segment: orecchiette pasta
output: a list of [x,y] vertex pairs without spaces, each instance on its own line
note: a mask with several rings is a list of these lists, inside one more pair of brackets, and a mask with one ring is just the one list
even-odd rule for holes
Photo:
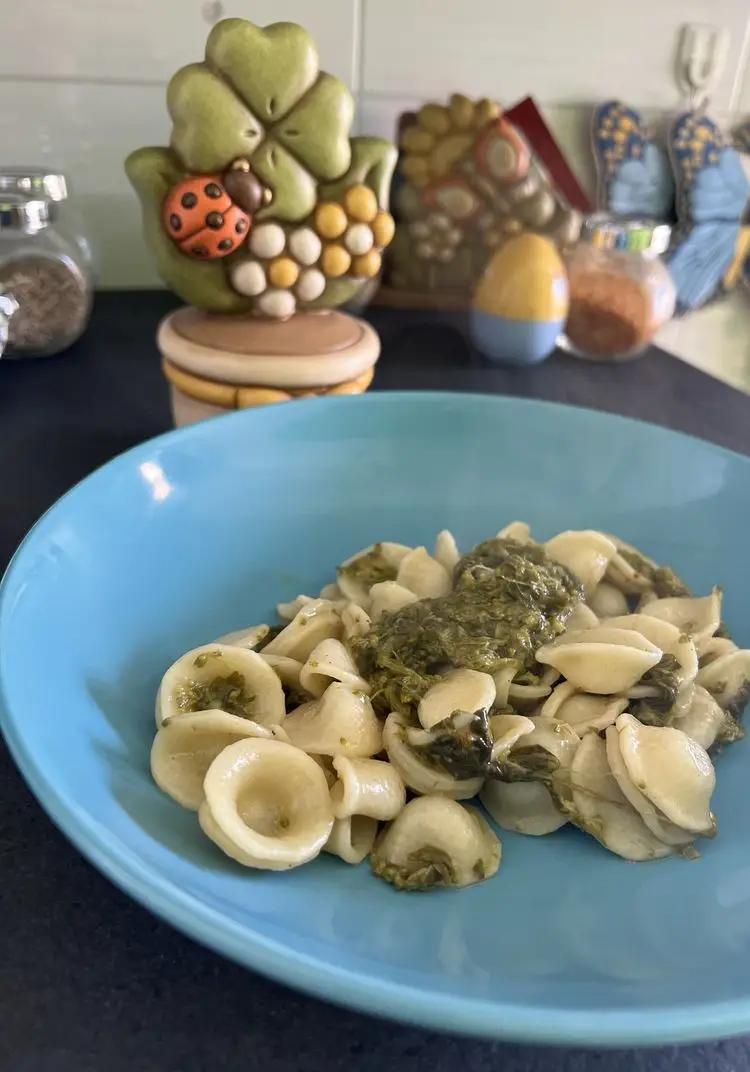
[[447,798],[435,796],[416,798],[408,804],[380,838],[372,854],[372,865],[376,873],[399,888],[422,889],[432,886],[467,886],[490,877],[499,869],[501,855],[501,843],[477,810]]
[[281,741],[248,738],[229,745],[211,762],[204,780],[205,799],[200,808],[199,817],[204,832],[226,853],[247,866],[273,870],[285,870],[303,864],[317,856],[328,840],[334,821],[326,779],[320,767],[301,750]]
[[338,682],[332,682],[318,700],[307,703],[293,711],[285,720],[284,728],[292,744],[305,751],[319,754],[369,757],[378,753],[382,747],[382,729],[369,698],[365,693]]
[[354,867],[369,856],[374,873],[400,889],[459,888],[491,877],[498,869],[502,846],[481,813],[459,802],[477,796],[498,827],[528,836],[548,835],[569,823],[624,859],[646,862],[675,854],[695,855],[694,842],[717,831],[711,804],[717,774],[707,752],[744,735],[738,720],[750,690],[750,650],[739,649],[723,626],[721,589],[695,596],[677,574],[613,535],[593,530],[567,530],[538,543],[524,522],[513,522],[463,555],[448,529],[438,534],[433,551],[391,542],[375,543],[345,560],[318,597],[303,595],[277,606],[281,625],[249,627],[187,652],[164,673],[156,699],[157,732],[150,755],[153,780],[175,802],[197,813],[201,829],[223,852],[247,867],[283,870],[305,863],[323,851]]
[[218,710],[209,710],[168,719],[157,732],[152,748],[150,761],[152,776],[161,789],[184,807],[196,811],[204,799],[203,782],[208,768],[213,760],[230,743],[249,737],[286,739],[282,726],[264,727],[250,720]]
[[258,653],[238,646],[217,643],[193,649],[175,662],[164,675],[159,689],[156,714],[158,726],[169,718],[212,709],[223,710],[267,726],[283,721],[285,710],[283,691],[278,677]]
[[406,798],[404,783],[396,768],[390,763],[375,759],[354,758],[341,755],[333,757],[332,764],[338,778],[331,790],[331,800],[335,819],[343,819],[356,814],[382,821],[393,820],[404,807]]

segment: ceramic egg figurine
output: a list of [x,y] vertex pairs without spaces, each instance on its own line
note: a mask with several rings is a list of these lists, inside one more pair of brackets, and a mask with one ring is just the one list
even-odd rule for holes
[[171,77],[166,100],[173,125],[169,148],[142,148],[130,154],[125,168],[142,204],[145,237],[164,281],[189,305],[169,315],[159,327],[157,340],[170,386],[175,423],[181,424],[235,409],[317,395],[360,393],[370,384],[380,347],[378,336],[369,324],[336,308],[353,300],[380,273],[383,251],[394,236],[394,222],[388,211],[389,184],[396,161],[396,149],[384,139],[349,136],[355,105],[345,84],[320,69],[314,41],[303,28],[287,21],[262,28],[240,18],[218,21],[208,37],[204,61],[186,66]]
[[564,325],[568,309],[568,282],[563,264],[555,246],[550,240],[531,232],[508,240],[491,258],[473,296],[470,313],[470,333],[476,347],[493,361],[516,365],[536,364],[550,354]]

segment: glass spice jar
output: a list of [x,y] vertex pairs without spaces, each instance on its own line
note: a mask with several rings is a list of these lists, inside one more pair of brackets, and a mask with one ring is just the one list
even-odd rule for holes
[[660,327],[672,317],[675,305],[675,289],[667,268],[660,256],[669,246],[671,227],[660,221],[640,219],[620,219],[600,212],[585,221],[580,240],[564,257],[569,279],[570,308],[564,334],[558,345],[576,356],[593,360],[627,360],[638,356],[646,349]]
[[66,349],[83,333],[90,315],[92,294],[89,248],[80,228],[75,225],[75,213],[69,213],[66,222],[61,219],[59,206],[68,196],[65,176],[31,168],[0,168],[0,299],[0,354],[11,357],[49,356]]

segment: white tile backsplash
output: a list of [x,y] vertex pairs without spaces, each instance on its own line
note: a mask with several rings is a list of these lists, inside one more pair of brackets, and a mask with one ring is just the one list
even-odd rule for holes
[[318,41],[322,66],[348,81],[358,98],[357,130],[392,138],[399,113],[430,98],[443,99],[452,91],[492,95],[508,106],[530,92],[536,97],[579,178],[590,189],[593,175],[587,128],[593,103],[617,94],[659,118],[680,104],[673,73],[678,32],[684,21],[711,21],[729,30],[729,61],[714,93],[714,109],[727,118],[750,113],[750,73],[747,62],[750,8],[744,0],[635,0],[617,5],[596,0],[529,0],[513,5],[487,0],[325,0],[173,0],[24,0],[4,24],[0,66],[0,136],[8,162],[44,162],[68,170],[98,256],[103,285],[153,285],[157,278],[140,236],[139,207],[121,168],[125,155],[140,144],[167,144],[170,127],[165,101],[165,83],[177,66],[201,58],[210,23],[221,17],[243,15],[260,24],[291,19],[307,26]]

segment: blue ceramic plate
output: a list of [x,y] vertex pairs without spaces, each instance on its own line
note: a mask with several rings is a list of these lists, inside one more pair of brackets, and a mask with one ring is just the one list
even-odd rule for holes
[[189,935],[258,971],[333,1001],[443,1029],[514,1039],[601,1045],[691,1040],[750,1031],[750,743],[737,745],[721,756],[715,805],[720,832],[699,860],[628,864],[571,828],[541,840],[503,834],[504,861],[495,879],[467,891],[407,895],[328,856],[287,875],[246,871],[222,856],[198,829],[197,820],[159,792],[148,777],[154,696],[161,673],[181,652],[227,631],[269,618],[277,600],[316,590],[331,577],[334,564],[375,538],[427,544],[446,525],[466,548],[519,516],[542,538],[568,526],[608,529],[674,567],[701,593],[717,582],[726,587],[726,618],[739,643],[750,646],[750,459],[663,429],[588,411],[514,399],[441,394],[375,394],[358,399],[322,400],[248,412],[164,436],[119,457],[79,485],[46,514],[25,541],[5,577],[0,608],[3,726],[15,757],[40,802],[81,851],[118,885]]

